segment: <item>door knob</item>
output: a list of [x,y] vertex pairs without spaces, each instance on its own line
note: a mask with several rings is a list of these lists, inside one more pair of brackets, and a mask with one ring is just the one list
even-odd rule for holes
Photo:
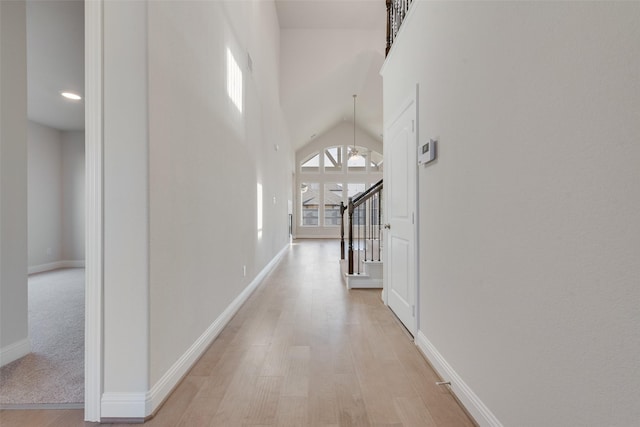
[[391,225],[389,224],[384,224],[384,228],[386,229],[390,229],[391,227]]

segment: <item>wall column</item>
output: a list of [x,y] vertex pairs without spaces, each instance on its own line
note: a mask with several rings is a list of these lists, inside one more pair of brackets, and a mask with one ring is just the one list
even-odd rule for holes
[[146,417],[146,394],[149,389],[149,292],[148,123],[147,68],[147,2],[104,2],[103,29],[103,115],[104,229],[104,391],[101,404],[101,418],[142,418]]
[[28,333],[27,276],[27,142],[26,138],[27,116],[26,2],[20,1],[0,1],[0,366],[22,357],[31,351]]

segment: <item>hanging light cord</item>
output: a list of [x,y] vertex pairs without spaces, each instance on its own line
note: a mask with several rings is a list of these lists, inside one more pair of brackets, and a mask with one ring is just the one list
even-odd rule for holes
[[356,99],[357,95],[355,93],[353,96],[353,149],[351,153],[352,157],[358,156],[358,152],[356,148]]

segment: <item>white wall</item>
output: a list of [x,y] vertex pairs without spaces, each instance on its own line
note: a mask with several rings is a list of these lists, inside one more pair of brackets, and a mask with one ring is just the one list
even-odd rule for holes
[[420,330],[418,341],[432,346],[504,426],[631,426],[640,420],[640,359],[640,299],[638,251],[640,244],[640,144],[640,87],[637,80],[640,67],[640,4],[633,2],[421,2],[416,3],[384,68],[384,118],[389,121],[416,82],[420,83],[419,116],[420,139],[439,136],[438,161],[419,170],[420,228]]
[[[308,91],[309,82],[318,81],[333,73],[336,67],[354,60],[357,55],[361,55],[365,52],[384,54],[385,45],[384,32],[379,30],[331,29],[283,29],[281,43],[284,54],[281,70],[282,81],[287,83],[281,86],[282,98],[295,99],[305,95]],[[346,91],[347,101],[350,93]],[[309,51],[315,53],[310,56]],[[306,59],[300,62],[301,57]],[[359,84],[363,84],[362,80]]]
[[[217,323],[288,243],[287,200],[291,199],[292,154],[278,99],[278,29],[274,2],[104,2],[104,334],[104,393],[101,400],[101,417],[143,418],[155,410],[198,354]],[[232,48],[244,75],[244,108],[240,115],[226,95],[226,48]],[[263,230],[257,231],[257,183],[263,187]],[[247,50],[253,58],[253,74],[247,68]]]
[[85,131],[66,131],[61,133],[62,165],[62,259],[70,261],[84,261],[85,256]]
[[26,130],[27,126],[26,39],[25,1],[2,2],[0,4],[0,366],[27,354],[30,350],[28,335],[27,298],[27,139]]
[[[262,269],[288,243],[287,200],[291,200],[292,155],[279,104],[278,91],[279,30],[273,2],[182,2],[149,3],[149,89],[151,249],[151,384],[155,384],[223,312]],[[226,48],[231,49],[244,75],[244,110],[240,114],[227,95],[226,68]],[[263,187],[263,231],[257,231],[257,183]],[[253,73],[247,67],[247,52],[252,56]],[[247,265],[247,277],[243,276],[243,265]]]
[[28,264],[30,273],[64,267],[83,266],[84,260],[84,131],[62,131],[30,121],[28,121]]
[[[149,250],[148,169],[147,78],[146,57],[147,51],[146,2],[116,2],[103,3],[103,142],[104,230],[103,327],[104,333],[102,417],[144,417],[144,397],[149,388]],[[143,408],[137,406],[139,398],[142,398]]]
[[62,260],[62,161],[61,132],[55,129],[29,121],[28,127],[28,264],[30,268],[52,263]]

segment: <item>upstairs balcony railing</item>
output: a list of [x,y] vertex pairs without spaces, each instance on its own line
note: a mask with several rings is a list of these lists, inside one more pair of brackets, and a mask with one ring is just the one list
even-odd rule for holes
[[402,23],[406,15],[413,0],[386,0],[387,18],[387,33],[386,38],[387,42],[385,55],[388,55]]
[[[380,180],[366,191],[353,198],[349,198],[348,205],[341,204],[341,213],[344,219],[345,210],[348,214],[348,235],[347,268],[348,275],[361,274],[361,262],[381,261],[382,219],[382,198],[383,180]],[[341,221],[341,259],[345,260],[345,230],[344,221]]]

